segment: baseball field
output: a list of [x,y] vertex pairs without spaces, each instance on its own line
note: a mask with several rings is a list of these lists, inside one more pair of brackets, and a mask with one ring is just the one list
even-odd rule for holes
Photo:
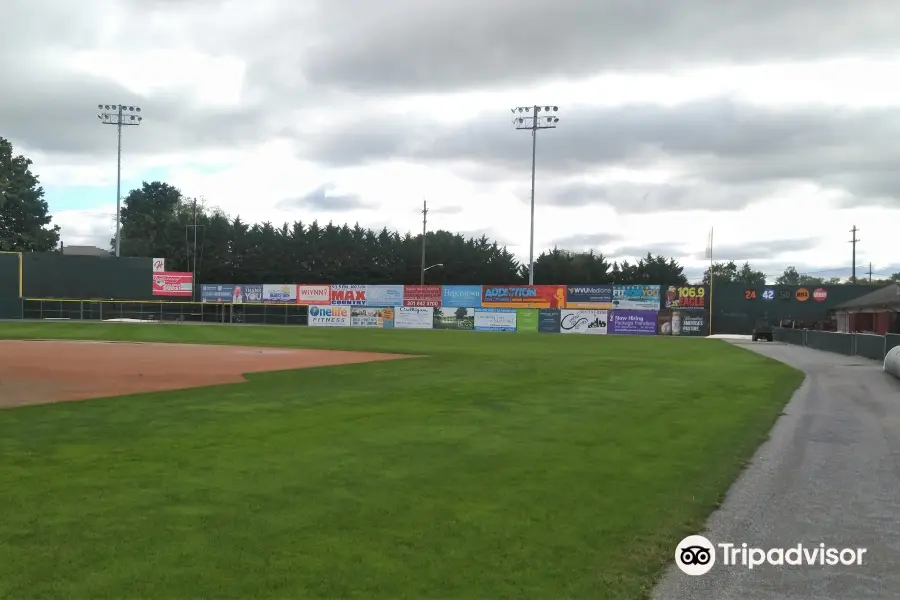
[[552,335],[468,332],[126,324],[4,323],[0,333],[0,598],[131,599],[440,599],[605,598],[623,600],[644,598],[686,534],[697,532],[768,431],[803,376],[796,370],[717,340],[632,336]]

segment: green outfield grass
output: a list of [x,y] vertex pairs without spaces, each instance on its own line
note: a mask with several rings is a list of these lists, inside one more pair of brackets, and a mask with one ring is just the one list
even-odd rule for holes
[[119,398],[0,410],[0,599],[323,599],[424,600],[644,598],[685,535],[698,531],[770,428],[803,376],[798,371],[717,340],[460,332],[167,325],[1,323],[0,338],[64,338],[286,346],[425,354],[427,358],[254,375],[245,384]]

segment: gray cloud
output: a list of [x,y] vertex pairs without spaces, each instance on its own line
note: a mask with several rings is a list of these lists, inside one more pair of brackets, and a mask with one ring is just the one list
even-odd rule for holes
[[466,89],[498,86],[513,82],[531,82],[549,73],[559,77],[583,76],[605,70],[663,69],[696,63],[737,63],[776,61],[897,50],[896,24],[900,19],[900,5],[874,0],[861,0],[851,3],[835,0],[759,0],[755,2],[717,2],[713,0],[682,0],[678,2],[598,0],[558,0],[550,4],[542,0],[458,0],[452,3],[393,0],[389,4],[349,0],[319,4],[312,21],[317,30],[328,34],[316,36],[312,51],[306,54],[305,75],[311,82],[364,92]]
[[552,240],[552,245],[556,246],[562,249],[579,251],[594,248],[600,248],[617,241],[622,238],[617,234],[599,232],[590,234],[574,234]]
[[429,214],[443,214],[447,215],[458,214],[462,212],[463,208],[459,206],[444,206],[446,207],[430,208],[428,210]]
[[363,201],[360,196],[353,194],[332,194],[331,191],[336,188],[333,184],[327,183],[299,197],[281,200],[276,206],[278,209],[287,211],[298,209],[306,209],[327,212],[344,212],[370,208],[372,207]]
[[[801,239],[771,240],[762,240],[752,243],[733,245],[715,246],[714,251],[714,261],[753,261],[774,259],[783,254],[791,252],[800,252],[814,249],[822,241],[818,238],[803,238]],[[705,252],[694,253],[693,258],[700,259],[705,258]]]
[[679,259],[685,256],[684,245],[676,242],[662,242],[639,245],[632,245],[619,247],[612,249],[609,253],[610,257],[618,260],[625,259],[633,260],[645,257],[648,252],[655,256],[657,255]]
[[769,190],[769,186],[758,186],[742,185],[728,186],[696,183],[686,184],[679,183],[659,184],[615,183],[579,183],[560,184],[553,188],[547,201],[551,204],[562,207],[576,207],[594,204],[604,204],[614,207],[620,214],[637,213],[654,213],[668,211],[701,210],[739,210],[747,206],[764,193]]
[[[554,202],[571,206],[598,199],[632,212],[652,211],[669,204],[702,208],[741,208],[766,189],[763,185],[806,180],[847,192],[848,203],[898,206],[900,147],[900,108],[835,111],[821,106],[774,109],[738,103],[724,97],[675,106],[645,105],[571,110],[557,130],[541,132],[538,144],[538,177],[557,177]],[[502,109],[493,115],[481,115],[459,125],[443,125],[410,119],[395,123],[388,119],[351,121],[331,127],[328,132],[309,136],[305,156],[336,166],[375,162],[393,158],[449,163],[478,164],[497,178],[524,177],[531,167],[529,140],[504,122]],[[558,178],[613,166],[672,168],[680,173],[678,181],[662,186],[614,186],[560,185]],[[719,184],[720,188],[700,189],[696,184]]]

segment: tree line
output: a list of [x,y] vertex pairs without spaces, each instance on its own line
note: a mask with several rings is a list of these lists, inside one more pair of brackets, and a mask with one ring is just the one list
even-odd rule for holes
[[[121,256],[166,257],[168,271],[196,271],[198,280],[207,283],[308,283],[413,284],[420,282],[422,236],[383,229],[375,231],[356,225],[297,221],[276,225],[270,222],[249,223],[183,195],[179,189],[157,180],[130,191],[121,203]],[[11,144],[0,136],[0,251],[60,251],[60,231],[53,222],[37,176],[31,172],[31,160],[14,154]],[[425,235],[426,266],[437,265],[426,272],[425,283],[456,284],[512,284],[528,282],[528,265],[521,264],[506,248],[484,236],[477,238],[439,230]],[[683,267],[673,258],[649,254],[635,262],[611,260],[595,251],[577,252],[556,248],[535,257],[535,284],[584,283],[682,285],[688,283]],[[703,283],[738,283],[755,287],[766,283],[766,274],[745,263],[740,266],[731,261],[716,263],[704,273]],[[840,282],[803,275],[790,266],[775,282],[794,285],[814,285]],[[900,272],[891,279],[900,280]]]

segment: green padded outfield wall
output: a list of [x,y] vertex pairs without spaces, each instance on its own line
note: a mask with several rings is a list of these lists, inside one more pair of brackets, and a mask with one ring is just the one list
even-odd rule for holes
[[858,284],[797,286],[784,285],[748,286],[740,284],[727,284],[713,287],[712,321],[713,333],[728,334],[750,334],[757,319],[765,319],[773,325],[784,319],[800,321],[817,321],[827,319],[830,311],[837,305],[862,296],[883,286]]
[[152,295],[152,258],[100,257],[52,253],[23,253],[23,295],[28,298],[110,299],[125,300],[150,300],[159,299]]
[[21,319],[22,304],[20,296],[20,260],[17,254],[0,253],[0,319]]

